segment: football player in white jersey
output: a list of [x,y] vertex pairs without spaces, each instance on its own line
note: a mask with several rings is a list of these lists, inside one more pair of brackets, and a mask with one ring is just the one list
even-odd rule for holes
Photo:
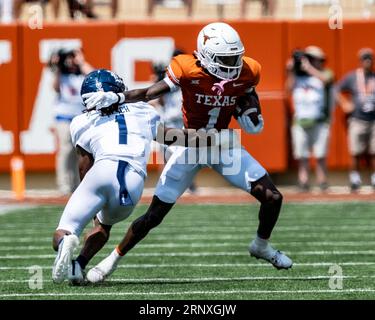
[[[84,276],[82,271],[94,254],[100,250],[109,237],[110,230],[112,225],[127,218],[132,212],[142,194],[146,172],[146,166],[150,152],[151,141],[156,137],[156,132],[159,116],[153,107],[145,103],[122,104],[116,103],[108,107],[87,112],[74,118],[71,124],[71,134],[73,143],[77,149],[79,160],[79,170],[82,181],[67,203],[53,238],[53,247],[58,253],[54,264],[52,277],[55,282],[61,282],[68,278],[73,282],[79,282],[83,281]],[[81,94],[100,90],[105,91],[122,92],[126,89],[122,79],[112,72],[105,70],[97,70],[89,74],[85,79],[82,85]],[[95,217],[95,226],[87,235],[82,251],[76,260],[72,260],[73,251],[79,244],[79,237],[85,227]]]
[[[52,276],[54,282],[59,283],[67,279],[74,284],[80,284],[85,281],[84,269],[90,260],[104,245],[108,240],[112,225],[126,219],[132,212],[141,197],[147,172],[146,168],[151,148],[151,143],[157,136],[162,138],[163,143],[185,145],[200,144],[201,134],[195,134],[183,129],[166,128],[159,124],[159,115],[151,105],[143,102],[124,104],[119,104],[120,98],[109,106],[94,108],[74,118],[71,124],[71,133],[72,141],[77,150],[79,161],[79,170],[81,182],[67,203],[53,237],[53,247],[57,254],[53,267]],[[126,89],[122,79],[113,72],[104,69],[94,71],[87,75],[82,85],[81,95],[98,91],[120,93]],[[79,237],[85,227],[93,218],[95,226],[86,235],[83,247],[78,257],[73,260],[73,254],[79,243]],[[164,141],[168,134],[174,138],[168,141]],[[210,145],[214,141],[207,140]]]

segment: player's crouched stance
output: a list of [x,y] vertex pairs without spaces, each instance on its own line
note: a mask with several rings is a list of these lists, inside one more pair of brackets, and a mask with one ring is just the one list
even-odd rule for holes
[[[77,149],[81,182],[79,186],[68,201],[53,237],[53,247],[57,254],[53,267],[52,276],[54,282],[59,283],[68,279],[74,284],[81,284],[84,280],[84,269],[89,261],[104,245],[109,238],[112,225],[123,220],[129,216],[138,202],[142,194],[146,175],[146,165],[150,151],[150,144],[156,135],[156,128],[159,118],[154,108],[144,102],[129,104],[124,104],[119,97],[117,101],[105,107],[98,106],[94,109],[74,118],[71,125],[71,134],[73,143]],[[126,89],[122,79],[112,72],[105,70],[98,70],[89,74],[82,83],[81,95],[98,91],[119,93]],[[94,218],[94,226],[86,236],[84,244],[79,256],[73,261],[73,254],[79,243],[79,238],[85,226]]]
[[[260,78],[260,64],[252,58],[244,56],[244,48],[238,33],[226,23],[213,23],[204,27],[198,35],[196,52],[192,55],[180,55],[173,58],[167,70],[167,77],[148,88],[127,91],[119,95],[128,102],[148,101],[181,87],[183,99],[184,128],[189,129],[216,129],[219,133],[227,129],[232,117],[235,116],[242,129],[247,133],[256,134],[263,130],[263,122],[259,100],[255,90]],[[215,163],[209,158],[204,164],[199,161],[184,163],[184,159],[189,156],[191,149],[182,147],[176,149],[166,164],[157,185],[153,199],[146,213],[133,222],[124,238],[111,255],[89,271],[88,278],[95,282],[101,281],[114,271],[121,257],[125,255],[155,227],[159,225],[178,199],[184,192],[201,168],[209,166],[233,185],[248,192],[260,202],[259,223],[256,237],[249,246],[249,251],[252,256],[266,260],[279,269],[289,269],[292,265],[292,260],[283,253],[273,248],[268,242],[279,215],[282,203],[282,196],[275,186],[264,168],[243,148],[238,149],[233,161],[240,163],[238,172],[231,174],[225,174],[228,164],[221,155]],[[113,93],[100,92],[83,96],[88,106],[106,105],[117,99]]]

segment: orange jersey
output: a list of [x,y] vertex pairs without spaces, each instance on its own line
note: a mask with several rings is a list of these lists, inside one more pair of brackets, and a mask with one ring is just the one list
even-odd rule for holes
[[204,128],[215,128],[219,130],[228,128],[230,122],[240,97],[243,96],[259,83],[261,66],[257,61],[248,57],[243,57],[243,66],[239,77],[237,80],[226,83],[222,95],[218,95],[212,89],[215,83],[222,81],[211,75],[201,67],[197,58],[192,55],[179,55],[173,58],[167,70],[167,75],[174,85],[178,86],[182,89],[183,102],[182,109],[185,128],[197,129]]

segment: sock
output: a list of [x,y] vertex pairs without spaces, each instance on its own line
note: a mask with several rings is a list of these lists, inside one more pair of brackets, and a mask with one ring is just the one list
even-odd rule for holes
[[82,269],[86,269],[85,268],[87,265],[89,261],[84,256],[80,255],[79,255],[76,260],[79,264]]
[[120,251],[119,246],[117,246],[114,251],[118,254],[117,255],[121,256],[121,257],[125,255]]
[[117,264],[121,259],[124,256],[119,250],[117,246],[111,253],[109,257],[113,262]]
[[262,249],[264,249],[268,247],[268,239],[264,239],[260,238],[257,234],[254,240],[254,244],[255,242],[256,246]]

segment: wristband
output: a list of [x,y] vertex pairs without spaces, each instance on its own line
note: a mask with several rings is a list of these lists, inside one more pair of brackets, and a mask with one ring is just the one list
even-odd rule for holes
[[117,103],[120,104],[124,103],[125,101],[125,95],[122,93],[116,93],[117,97],[118,95],[118,99]]

